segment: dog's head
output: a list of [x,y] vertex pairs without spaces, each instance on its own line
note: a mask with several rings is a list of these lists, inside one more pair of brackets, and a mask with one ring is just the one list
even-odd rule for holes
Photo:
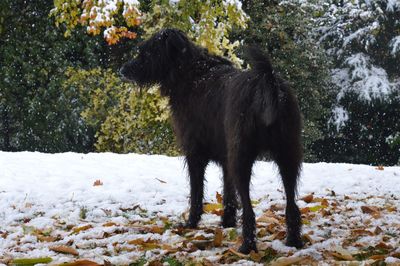
[[193,50],[193,44],[188,39],[184,33],[176,29],[165,29],[153,35],[153,36],[139,46],[139,52],[136,58],[124,64],[119,73],[127,80],[138,83],[140,85],[148,85],[160,83],[171,77],[170,73],[183,68],[184,63],[191,59]]

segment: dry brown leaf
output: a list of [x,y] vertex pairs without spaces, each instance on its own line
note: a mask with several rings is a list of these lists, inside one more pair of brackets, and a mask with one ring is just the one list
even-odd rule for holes
[[374,168],[377,170],[382,170],[380,171],[384,170],[384,167],[381,165]]
[[256,252],[252,250],[249,255],[249,256],[252,260],[256,262],[260,262],[262,258],[262,257],[261,253]]
[[266,213],[263,214],[263,215],[259,217],[256,221],[262,223],[274,223],[278,224],[281,222],[275,218],[270,216]]
[[383,230],[378,226],[377,226],[374,231],[375,234],[377,235],[383,232]]
[[374,247],[377,248],[389,250],[393,249],[394,248],[390,245],[383,242],[381,242]]
[[87,225],[73,228],[72,230],[72,234],[76,234],[82,231],[85,231],[89,229],[93,228],[93,226],[89,224]]
[[397,210],[396,206],[387,206],[386,209],[388,212],[396,212]]
[[77,250],[71,247],[63,245],[58,245],[60,246],[55,246],[49,247],[49,250],[51,250],[55,252],[66,254],[70,254],[76,256],[80,255],[79,254]]
[[303,234],[302,237],[304,241],[305,242],[309,242],[307,243],[313,244],[314,242],[314,241],[310,236],[309,234]]
[[37,239],[42,242],[54,242],[58,239],[57,237],[49,236],[37,235]]
[[386,255],[372,255],[374,256],[370,256],[369,259],[376,260],[384,260],[386,257]]
[[214,240],[214,245],[215,247],[219,247],[222,246],[223,236],[223,231],[219,228],[218,227],[215,231]]
[[369,236],[373,236],[374,234],[373,232],[363,229],[355,229],[351,231],[351,235],[354,236],[364,236],[368,235]]
[[334,252],[331,252],[331,255],[337,258],[344,260],[350,261],[354,260],[354,259],[350,252],[346,250],[341,247],[336,247]]
[[309,203],[311,203],[312,202],[314,198],[313,194],[308,194],[310,195],[307,195],[302,198],[301,198],[304,202]]
[[150,227],[146,227],[146,231],[151,233],[158,234],[163,234],[165,230],[164,227],[156,226],[152,226]]
[[274,240],[276,239],[281,240],[285,239],[286,235],[286,232],[284,231],[280,231],[276,233],[275,233],[272,238]]
[[361,209],[363,213],[371,214],[375,213],[379,213],[379,208],[375,206],[361,206]]
[[226,251],[237,256],[241,258],[248,258],[248,255],[241,253],[231,248],[230,248]]
[[270,263],[270,266],[285,266],[290,265],[301,262],[301,261],[305,259],[305,257],[289,256],[291,257],[281,257],[275,260]]
[[223,202],[223,198],[221,194],[217,191],[216,193],[216,197],[217,203],[222,204]]
[[95,262],[87,260],[77,260],[77,261],[61,264],[64,266],[99,266],[102,265]]
[[108,222],[106,223],[105,223],[101,226],[106,227],[117,226],[119,225],[113,222]]
[[154,178],[161,183],[162,183],[164,184],[168,182],[162,180],[158,178]]
[[204,250],[208,248],[212,248],[210,247],[212,246],[214,241],[212,240],[207,239],[203,240],[193,240],[189,243],[192,243],[197,249]]
[[102,180],[96,180],[93,185],[94,186],[101,186],[104,184],[100,181]]

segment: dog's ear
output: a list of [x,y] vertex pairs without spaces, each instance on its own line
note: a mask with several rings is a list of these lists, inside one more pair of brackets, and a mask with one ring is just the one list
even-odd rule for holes
[[166,44],[167,52],[168,50],[171,54],[172,55],[181,55],[186,53],[189,47],[188,46],[189,42],[187,38],[184,33],[178,30],[173,29],[169,29],[167,33]]

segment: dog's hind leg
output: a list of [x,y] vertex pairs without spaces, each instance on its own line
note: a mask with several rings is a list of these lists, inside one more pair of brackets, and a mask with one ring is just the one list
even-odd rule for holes
[[280,141],[281,146],[273,151],[273,155],[278,166],[282,179],[286,195],[286,201],[287,201],[285,217],[286,217],[287,235],[287,240],[286,245],[292,247],[301,248],[303,245],[301,238],[301,215],[298,207],[295,201],[298,180],[301,167],[302,150],[301,145],[293,142],[289,144]]
[[208,160],[200,156],[196,156],[192,155],[193,156],[187,156],[186,159],[188,167],[190,180],[190,211],[189,218],[184,227],[191,228],[196,228],[203,212],[203,203],[204,183],[204,179],[205,169],[208,163]]
[[222,218],[222,225],[224,228],[231,227],[235,227],[236,225],[236,220],[237,204],[238,206],[236,191],[234,185],[234,180],[230,179],[228,175],[228,171],[225,163],[223,166],[223,179],[224,185],[223,196],[224,212]]
[[250,253],[251,250],[257,251],[256,245],[255,234],[256,227],[255,226],[255,216],[254,212],[252,208],[249,190],[250,188],[250,182],[252,167],[255,158],[250,158],[247,152],[239,150],[236,151],[231,151],[229,158],[229,174],[233,179],[241,201],[243,209],[242,216],[243,225],[242,232],[243,238],[243,242],[240,248],[239,247],[239,252],[246,254]]

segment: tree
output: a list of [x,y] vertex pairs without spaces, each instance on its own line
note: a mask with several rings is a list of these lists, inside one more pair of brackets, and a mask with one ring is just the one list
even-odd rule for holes
[[69,36],[77,26],[84,26],[89,34],[96,35],[102,33],[109,44],[114,44],[124,38],[135,39],[142,31],[144,39],[162,28],[173,27],[183,30],[197,43],[207,48],[210,52],[227,55],[236,62],[240,62],[233,50],[238,46],[238,42],[231,43],[228,38],[229,32],[234,26],[245,27],[247,18],[242,9],[239,1],[195,0],[165,1],[167,0],[156,1],[106,0],[55,0],[55,6],[51,13],[56,19],[57,26],[61,24],[66,26],[65,36]]
[[399,145],[395,144],[400,131],[398,118],[400,79],[400,3],[396,1],[368,1],[364,0],[348,1],[330,1],[325,4],[318,22],[317,32],[321,42],[334,63],[333,80],[339,88],[336,99],[333,105],[333,112],[326,135],[326,139],[317,145],[326,146],[327,150],[320,150],[320,155],[329,161],[343,161],[356,163],[393,164],[397,163],[400,158]]
[[103,46],[99,44],[98,39],[89,38],[81,34],[76,34],[66,41],[61,31],[54,29],[54,19],[49,19],[48,14],[52,6],[53,1],[15,1],[7,0],[1,2],[0,63],[0,150],[32,150],[52,152],[71,151],[88,151],[92,150],[94,139],[94,132],[85,124],[80,116],[79,109],[73,95],[66,95],[61,88],[61,84],[64,78],[64,72],[67,66],[84,66],[88,67],[97,65],[101,62],[100,57],[105,58],[106,50]]

